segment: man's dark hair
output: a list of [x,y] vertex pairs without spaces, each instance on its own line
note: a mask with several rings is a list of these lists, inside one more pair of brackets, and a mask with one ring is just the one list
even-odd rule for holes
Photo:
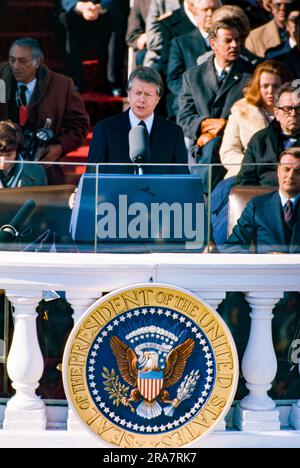
[[282,152],[279,157],[279,162],[281,162],[282,158],[287,155],[291,155],[297,159],[300,159],[300,147],[292,147]]
[[127,86],[127,91],[130,91],[132,87],[132,84],[135,79],[138,79],[147,83],[154,84],[157,86],[157,95],[161,98],[163,95],[164,90],[162,78],[161,77],[157,71],[149,67],[142,66],[138,66],[131,74],[128,81]]
[[300,100],[300,81],[296,80],[296,81],[284,83],[284,84],[280,86],[275,95],[275,106],[276,108],[279,104],[280,99],[283,94],[288,93],[295,93],[299,100]]
[[35,39],[27,37],[28,38],[21,38],[14,41],[10,48],[10,51],[14,46],[25,47],[30,48],[32,52],[32,56],[33,60],[35,60],[39,59],[44,62],[44,55],[40,47],[39,43]]
[[19,125],[9,120],[0,122],[0,153],[8,153],[14,151],[20,152],[22,148],[23,144],[23,140],[22,131]]

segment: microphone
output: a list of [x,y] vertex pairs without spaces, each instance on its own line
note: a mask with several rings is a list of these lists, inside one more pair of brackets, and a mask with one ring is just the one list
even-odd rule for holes
[[43,128],[37,130],[36,134],[35,134],[38,146],[34,155],[34,160],[36,161],[40,160],[40,159],[45,148],[52,138],[53,138],[54,134],[53,130],[51,128],[52,123],[52,119],[51,118],[47,118],[45,122],[45,124]]
[[132,162],[138,165],[138,170],[140,175],[142,175],[143,171],[139,164],[146,163],[150,160],[150,143],[149,134],[147,130],[144,126],[141,125],[134,127],[130,130],[129,135],[129,156]]
[[27,200],[21,207],[12,219],[9,224],[3,225],[0,229],[0,243],[11,242],[15,241],[20,235],[19,231],[21,227],[25,222],[32,212],[36,206],[35,200]]

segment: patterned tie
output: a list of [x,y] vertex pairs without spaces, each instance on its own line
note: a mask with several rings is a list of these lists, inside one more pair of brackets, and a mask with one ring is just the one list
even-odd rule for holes
[[26,106],[27,106],[27,100],[26,93],[28,89],[26,85],[20,85],[19,89],[20,91],[19,95],[20,99],[21,105]]
[[284,208],[284,219],[286,223],[290,230],[293,230],[295,220],[294,217],[294,206],[292,201],[290,200],[288,200],[285,205]]
[[221,87],[225,81],[227,77],[228,73],[225,69],[223,69],[221,74],[219,78],[219,86]]

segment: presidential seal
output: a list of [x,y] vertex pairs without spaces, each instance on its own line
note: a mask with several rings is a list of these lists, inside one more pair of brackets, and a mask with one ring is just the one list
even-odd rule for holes
[[188,445],[198,438],[208,434],[227,413],[235,395],[238,377],[238,363],[236,349],[230,333],[220,316],[196,296],[184,290],[160,284],[147,284],[120,290],[103,297],[87,311],[71,333],[65,351],[63,362],[64,387],[69,403],[85,427],[108,444],[126,448],[139,447],[174,448]]

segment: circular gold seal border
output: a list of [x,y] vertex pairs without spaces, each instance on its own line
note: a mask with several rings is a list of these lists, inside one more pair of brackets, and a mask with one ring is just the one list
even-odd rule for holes
[[[83,425],[90,433],[110,446],[116,446],[124,448],[166,448],[183,447],[191,444],[204,435],[208,435],[225,416],[231,407],[237,389],[239,370],[236,348],[229,329],[221,317],[207,304],[195,295],[181,288],[159,283],[150,283],[131,286],[114,291],[100,299],[87,310],[71,332],[65,350],[63,360],[63,375],[64,387],[67,399],[73,411]],[[204,405],[199,413],[184,426],[164,434],[139,434],[133,433],[114,424],[99,412],[90,394],[86,379],[86,360],[95,338],[101,330],[107,323],[130,310],[144,307],[165,307],[178,312],[193,320],[204,332],[213,350],[216,367],[215,383],[210,398]]]

